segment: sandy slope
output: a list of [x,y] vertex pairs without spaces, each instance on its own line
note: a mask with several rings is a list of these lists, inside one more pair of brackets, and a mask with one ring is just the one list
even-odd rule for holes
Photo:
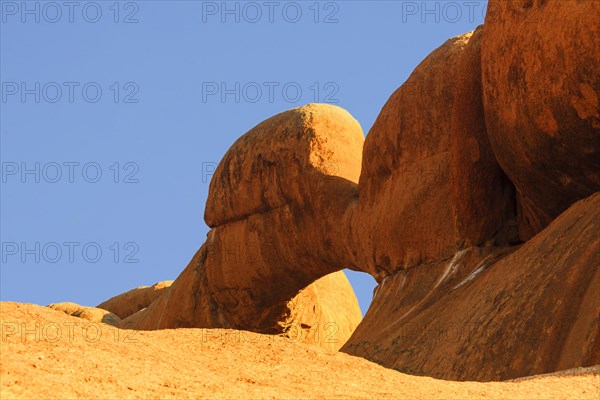
[[600,368],[583,369],[563,376],[546,376],[505,383],[449,382],[407,375],[384,368],[362,359],[275,337],[230,330],[181,329],[143,332],[118,330],[103,324],[89,326],[87,322],[47,308],[28,304],[0,303],[1,334],[0,379],[0,398],[170,398],[405,398],[422,399],[446,398],[525,398],[532,399],[559,398],[598,399],[600,395]]

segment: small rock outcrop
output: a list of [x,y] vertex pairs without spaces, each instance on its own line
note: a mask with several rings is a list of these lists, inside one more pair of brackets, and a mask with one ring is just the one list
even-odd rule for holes
[[142,286],[113,297],[97,306],[99,308],[110,311],[122,319],[126,318],[148,306],[161,295],[172,285],[173,280],[159,282],[151,286]]
[[93,323],[97,323],[99,322],[115,326],[120,326],[121,319],[116,315],[106,310],[98,308],[83,306],[70,302],[62,302],[48,305],[48,307],[54,310],[63,312],[68,315],[81,318]]
[[339,271],[322,277],[301,291],[290,303],[290,320],[293,328],[287,331],[286,336],[301,343],[314,344],[330,350],[339,350],[350,337],[362,319],[361,311],[353,290],[343,271]]

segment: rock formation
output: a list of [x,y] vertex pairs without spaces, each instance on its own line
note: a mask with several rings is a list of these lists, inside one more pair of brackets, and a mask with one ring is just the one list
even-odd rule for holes
[[[360,125],[343,109],[326,105],[309,105],[281,113],[257,125],[234,143],[217,168],[210,185],[204,220],[211,228],[207,239],[169,290],[164,290],[151,304],[123,320],[124,324],[146,330],[185,327],[241,329],[280,335],[336,349],[348,338],[360,320],[356,300],[341,269],[348,268],[369,273],[379,282],[371,308],[342,350],[406,372],[460,380],[501,380],[600,363],[599,252],[600,191],[599,52],[599,4],[593,1],[491,0],[486,26],[449,40],[425,59],[386,103],[364,142]],[[326,343],[318,327],[336,325],[338,342]]]
[[[360,310],[352,289],[342,272],[334,274],[314,283],[318,279],[345,267],[344,226],[339,223],[356,193],[356,183],[359,177],[363,136],[360,126],[346,111],[334,106],[313,104],[280,114],[263,122],[241,137],[229,150],[213,175],[204,219],[211,228],[206,241],[168,291],[146,309],[125,319],[124,323],[142,329],[157,329],[178,327],[241,328],[263,333],[274,333],[298,337],[302,328],[302,340],[337,349],[345,342],[361,319]],[[337,290],[338,300],[325,291],[328,284],[331,290]],[[321,341],[335,330],[335,334],[327,342]],[[314,338],[315,329],[322,331],[318,340]]]

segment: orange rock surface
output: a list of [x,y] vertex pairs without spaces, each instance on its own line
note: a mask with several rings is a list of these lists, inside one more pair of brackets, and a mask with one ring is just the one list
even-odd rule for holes
[[[460,398],[497,399],[518,398],[555,399],[598,399],[600,369],[580,369],[555,375],[535,377],[515,382],[494,383],[452,382],[408,375],[382,367],[361,358],[302,344],[287,338],[223,329],[171,329],[155,331],[116,330],[109,325],[97,324],[99,330],[92,329],[81,320],[47,308],[26,304],[0,303],[0,321],[2,328],[0,343],[0,395],[1,399],[18,398],[224,398],[318,398],[361,399],[370,398],[452,399]],[[59,328],[63,337],[55,339]],[[19,327],[26,323],[27,333]],[[68,335],[70,325],[73,333]]]

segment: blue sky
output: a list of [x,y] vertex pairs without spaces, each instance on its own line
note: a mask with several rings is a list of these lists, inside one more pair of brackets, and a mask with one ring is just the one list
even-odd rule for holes
[[[483,21],[486,1],[257,1],[99,1],[91,2],[1,1],[0,50],[0,154],[2,166],[0,217],[2,252],[0,300],[44,304],[66,300],[90,306],[134,287],[176,278],[204,240],[208,228],[202,219],[211,170],[238,137],[261,121],[279,112],[311,102],[330,102],[349,110],[367,133],[386,100],[424,57],[450,37],[472,30]],[[364,314],[371,300],[374,281],[368,274],[347,272]]]

